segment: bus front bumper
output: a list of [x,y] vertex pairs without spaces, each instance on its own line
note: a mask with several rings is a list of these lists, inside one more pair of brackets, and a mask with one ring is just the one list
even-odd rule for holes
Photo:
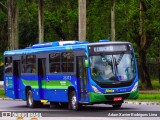
[[139,91],[137,90],[133,92],[121,93],[107,94],[101,94],[93,92],[91,92],[89,93],[90,99],[90,103],[104,103],[108,101],[114,101],[112,100],[116,97],[122,97],[122,100],[129,99],[137,99],[139,94],[138,95]]

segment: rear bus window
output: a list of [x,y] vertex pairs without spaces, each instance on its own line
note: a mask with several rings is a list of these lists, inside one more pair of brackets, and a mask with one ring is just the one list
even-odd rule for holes
[[12,62],[12,57],[5,57],[5,73],[8,74],[12,74],[13,65]]

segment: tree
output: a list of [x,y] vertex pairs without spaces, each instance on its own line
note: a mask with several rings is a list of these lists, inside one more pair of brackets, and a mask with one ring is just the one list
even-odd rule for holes
[[[160,18],[159,13],[160,15],[159,7],[160,3],[158,0],[152,1],[148,1],[144,0],[140,1],[131,0],[127,2],[119,0],[121,1],[116,1],[115,12],[117,12],[116,17],[116,37],[118,40],[122,40],[129,41],[133,44],[136,55],[138,57],[139,71],[139,76],[142,83],[141,85],[142,85],[144,89],[152,89],[151,80],[152,79],[148,71],[149,69],[147,64],[148,64],[147,60],[152,57],[153,58],[158,57],[159,55],[159,48],[160,30]],[[141,3],[141,8],[140,6]]]
[[140,0],[140,29],[139,36],[140,34],[139,38],[140,37],[139,41],[135,40],[136,44],[137,44],[140,58],[141,73],[142,83],[146,83],[146,87],[149,89],[153,89],[151,82],[149,73],[147,69],[146,62],[146,53],[147,55],[146,51],[150,46],[152,41],[149,35],[149,31],[147,31],[144,27],[144,17],[146,13],[145,13],[147,10],[147,8],[143,0]]
[[[131,37],[134,41],[136,43],[137,49],[139,56],[139,62],[140,68],[139,66],[140,71],[140,75],[142,84],[145,89],[153,89],[151,82],[150,77],[147,66],[146,65],[146,57],[148,48],[152,45],[150,44],[155,40],[153,39],[152,38],[152,30],[148,28],[151,23],[148,23],[148,18],[149,20],[150,14],[148,13],[149,7],[146,5],[148,4],[143,1],[145,0],[140,0],[139,3],[139,16],[136,15],[135,12],[132,18],[132,21],[130,21],[130,24],[132,24],[132,29],[130,25],[130,29],[131,31],[129,33]],[[140,17],[139,18],[139,19],[136,18]]]

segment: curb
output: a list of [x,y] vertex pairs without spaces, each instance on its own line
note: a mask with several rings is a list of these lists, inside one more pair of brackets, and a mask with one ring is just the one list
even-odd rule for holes
[[12,100],[14,99],[8,98],[0,98],[0,100]]
[[5,100],[18,101],[24,101],[20,99],[15,99],[7,98],[0,98],[0,100]]

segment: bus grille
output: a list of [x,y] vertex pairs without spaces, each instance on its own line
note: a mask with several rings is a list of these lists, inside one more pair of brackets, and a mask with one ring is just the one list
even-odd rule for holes
[[102,88],[117,88],[131,86],[133,82],[134,81],[128,81],[130,82],[125,81],[127,82],[121,82],[107,83],[96,83]]

